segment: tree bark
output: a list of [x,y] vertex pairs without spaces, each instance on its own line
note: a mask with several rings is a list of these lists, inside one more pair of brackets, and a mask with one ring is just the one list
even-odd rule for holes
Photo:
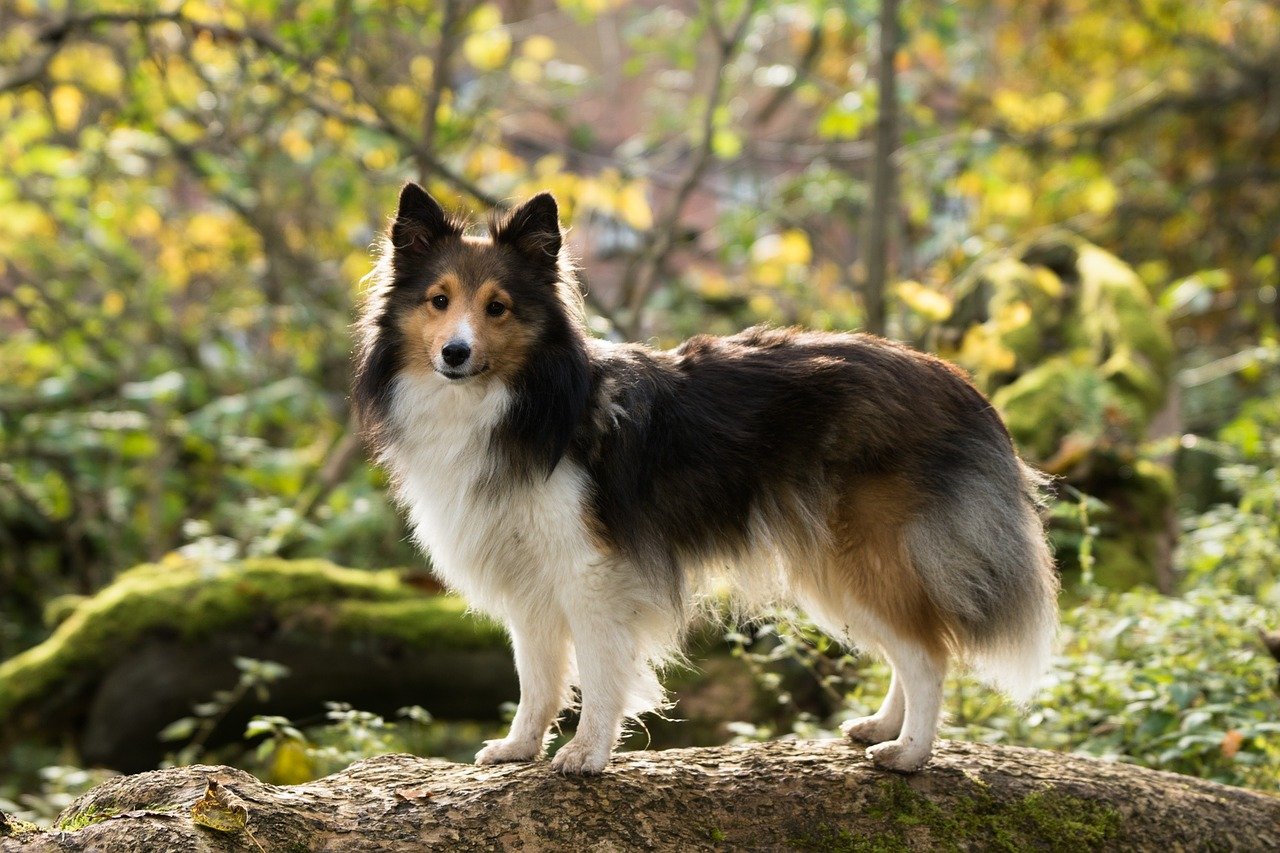
[[889,242],[896,216],[895,173],[893,157],[897,147],[897,124],[898,112],[895,62],[899,41],[898,0],[882,0],[879,19],[878,98],[873,175],[872,202],[866,234],[865,330],[882,336],[886,329],[886,289],[888,280]]
[[[955,849],[1068,850],[1089,849],[1280,850],[1280,798],[1193,778],[1090,758],[1013,747],[953,742],[940,743],[932,763],[918,774],[903,776],[877,770],[847,741],[778,741],[754,745],[622,754],[598,777],[564,778],[550,772],[548,763],[479,767],[399,755],[377,757],[310,784],[274,788],[230,767],[193,766],[113,779],[78,799],[60,817],[60,826],[77,829],[21,834],[0,840],[0,853],[105,850],[419,851],[424,849],[473,850]],[[243,827],[221,832],[195,825],[191,812],[211,783]]]

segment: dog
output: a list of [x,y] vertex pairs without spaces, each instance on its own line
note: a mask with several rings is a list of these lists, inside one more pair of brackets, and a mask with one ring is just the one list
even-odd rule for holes
[[832,637],[885,656],[894,673],[882,708],[842,727],[879,767],[910,773],[931,756],[948,662],[961,661],[1014,697],[1027,697],[1049,657],[1057,623],[1057,578],[1039,514],[1044,478],[1021,461],[999,416],[958,367],[879,337],[756,327],[731,337],[697,336],[668,352],[588,336],[576,271],[564,248],[556,201],[546,193],[489,222],[488,236],[474,236],[417,184],[405,185],[357,319],[352,398],[364,435],[385,468],[416,539],[445,583],[510,630],[521,696],[508,735],[477,752],[478,765],[539,759],[552,723],[580,690],[577,734],[555,754],[551,769],[566,774],[596,774],[605,767],[627,719],[665,702],[656,671],[673,656],[712,579],[725,577],[747,607],[783,602],[798,606]]

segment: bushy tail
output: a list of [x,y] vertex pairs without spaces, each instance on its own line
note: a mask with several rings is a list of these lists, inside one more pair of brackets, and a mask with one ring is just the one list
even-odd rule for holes
[[1033,695],[1051,659],[1058,626],[1058,578],[1040,516],[1043,491],[1049,478],[1018,461],[1015,467],[1002,461],[967,481],[962,498],[935,507],[907,532],[912,556],[938,606],[950,620],[961,654],[979,676],[1021,703]]

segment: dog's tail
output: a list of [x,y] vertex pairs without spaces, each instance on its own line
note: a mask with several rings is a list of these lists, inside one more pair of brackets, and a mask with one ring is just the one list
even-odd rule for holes
[[914,562],[934,601],[950,623],[960,656],[968,660],[978,675],[1019,702],[1030,699],[1050,661],[1058,626],[1057,596],[1059,583],[1040,517],[1042,497],[1048,478],[1009,454],[1001,453],[959,480],[957,494],[935,504],[907,528],[908,545]]

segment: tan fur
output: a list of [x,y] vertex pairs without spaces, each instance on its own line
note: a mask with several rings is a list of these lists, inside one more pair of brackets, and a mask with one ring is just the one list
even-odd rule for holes
[[911,561],[903,535],[903,528],[916,509],[916,494],[909,484],[899,478],[879,477],[860,480],[831,517],[832,545],[829,558],[820,571],[825,600],[838,601],[842,590],[904,638],[914,640],[938,660],[945,659],[949,646],[955,646],[955,635],[944,615],[931,599],[921,578]]
[[[434,358],[465,322],[473,330],[472,359],[483,371],[491,371],[499,378],[509,378],[520,369],[535,338],[535,330],[516,320],[512,313],[512,297],[495,281],[488,278],[475,287],[466,287],[454,273],[446,273],[428,287],[421,305],[405,313],[399,320],[399,330],[407,340],[422,341],[424,346],[407,348],[405,370],[410,373],[427,374],[435,370]],[[506,310],[498,317],[490,316],[486,309],[493,302],[501,303]],[[445,310],[437,309],[431,301],[441,294],[450,300]]]

